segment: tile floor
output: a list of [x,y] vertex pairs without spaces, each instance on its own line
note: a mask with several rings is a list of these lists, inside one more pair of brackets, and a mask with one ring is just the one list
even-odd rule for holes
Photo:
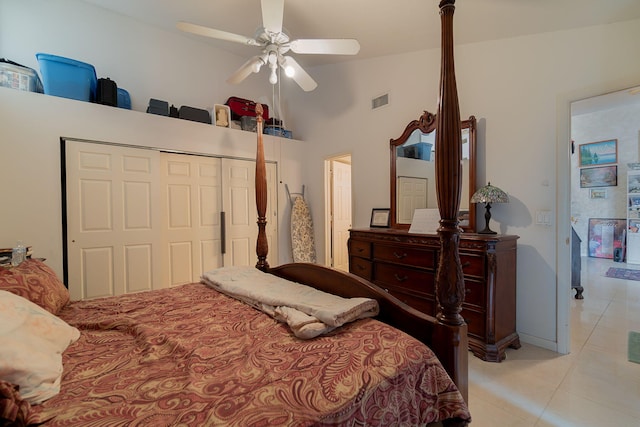
[[640,331],[640,282],[604,277],[609,267],[631,268],[640,269],[640,265],[617,263],[610,260],[584,257],[582,261],[582,284],[585,289],[583,301],[571,298],[571,354],[563,355],[524,343],[519,350],[507,349],[507,359],[501,363],[486,363],[469,354],[469,401],[473,427],[570,427],[640,427],[640,365],[627,361],[627,339],[629,330]]

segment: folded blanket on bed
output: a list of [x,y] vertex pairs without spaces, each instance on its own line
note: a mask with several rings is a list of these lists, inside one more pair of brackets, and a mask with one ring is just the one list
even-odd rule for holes
[[287,323],[297,337],[305,339],[311,338],[330,331],[348,322],[362,318],[375,316],[380,311],[376,300],[367,298],[344,298],[323,292],[308,286],[283,279],[271,274],[265,273],[253,267],[225,267],[205,272],[201,278],[202,282],[225,294],[243,301],[281,321]]

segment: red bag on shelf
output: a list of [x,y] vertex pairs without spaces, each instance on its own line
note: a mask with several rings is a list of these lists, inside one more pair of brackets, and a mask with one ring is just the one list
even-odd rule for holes
[[[237,97],[231,97],[226,101],[225,105],[229,106],[231,113],[231,120],[240,120],[240,118],[244,116],[255,117],[256,113],[255,109],[256,107],[256,103],[250,100]],[[263,110],[263,118],[265,121],[269,119],[269,112],[267,104],[262,104]]]

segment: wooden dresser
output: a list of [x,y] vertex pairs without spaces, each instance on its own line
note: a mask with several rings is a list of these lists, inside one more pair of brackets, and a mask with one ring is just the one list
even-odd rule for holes
[[[516,328],[516,285],[517,235],[494,235],[463,233],[460,237],[459,254],[463,270],[466,293],[461,314],[468,324],[469,346],[474,355],[486,361],[499,362],[504,359],[506,347],[519,348],[520,344]],[[349,248],[349,268],[351,272],[380,286],[407,304],[430,315],[436,315],[435,281],[440,243],[437,234],[410,234],[407,230],[385,229],[354,229],[350,231]]]

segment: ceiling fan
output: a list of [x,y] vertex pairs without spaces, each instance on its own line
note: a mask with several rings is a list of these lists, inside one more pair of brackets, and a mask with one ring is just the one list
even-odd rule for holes
[[276,84],[278,80],[277,72],[278,66],[282,68],[287,76],[292,78],[304,91],[313,91],[318,85],[313,79],[298,63],[293,57],[286,55],[289,51],[299,54],[325,54],[354,55],[358,53],[360,48],[359,42],[354,39],[304,39],[290,40],[289,35],[283,27],[284,0],[261,0],[263,26],[258,28],[253,38],[206,27],[186,22],[177,22],[177,28],[184,31],[207,37],[255,46],[261,48],[261,54],[252,57],[228,78],[226,82],[234,84],[240,83],[253,72],[258,73],[263,65],[268,65],[271,71],[269,79],[270,84]]

